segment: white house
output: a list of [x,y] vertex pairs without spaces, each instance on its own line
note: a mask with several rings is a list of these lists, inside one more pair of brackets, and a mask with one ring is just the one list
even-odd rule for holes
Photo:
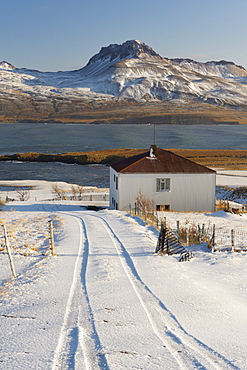
[[153,201],[157,210],[192,211],[215,211],[216,172],[206,167],[184,158],[175,154],[170,151],[158,148],[153,144],[149,151],[140,154],[111,164],[110,169],[110,207],[114,209],[124,210],[128,210],[131,205],[133,209],[136,202],[136,198],[140,192],[147,198]]

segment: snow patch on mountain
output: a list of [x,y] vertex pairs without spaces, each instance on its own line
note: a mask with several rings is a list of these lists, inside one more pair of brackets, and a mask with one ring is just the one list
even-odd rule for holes
[[209,76],[216,76],[224,78],[233,77],[247,77],[247,71],[241,66],[236,65],[232,62],[222,60],[218,62],[214,61],[210,61],[205,63],[198,62],[190,59],[171,59],[171,61],[182,67],[201,74]]

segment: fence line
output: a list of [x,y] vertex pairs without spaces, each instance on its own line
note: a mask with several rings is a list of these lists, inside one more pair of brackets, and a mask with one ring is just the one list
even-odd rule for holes
[[247,207],[245,204],[241,204],[233,201],[221,199],[216,199],[216,210],[220,210],[221,209],[227,212],[238,213],[247,211]]
[[[4,243],[3,244],[5,248],[2,250],[3,252],[4,255],[5,253],[5,249],[9,259],[11,271],[14,278],[17,278],[17,273],[16,275],[15,267],[12,255],[10,244],[6,228],[4,224],[0,225],[2,226],[3,235],[1,236],[0,237],[4,239]],[[54,235],[53,220],[48,220],[48,226],[49,232],[50,238],[49,236],[50,242],[48,247],[51,251],[52,256],[53,256],[57,255],[55,254]],[[46,237],[43,238],[46,239]]]
[[[185,246],[188,246],[194,244],[200,244],[206,242],[211,249],[212,247],[212,251],[222,250],[243,251],[247,251],[247,231],[242,230],[228,229],[219,229],[213,224],[200,224],[202,225],[188,224],[182,225],[177,220],[176,227],[172,229],[173,234],[176,235],[178,241]],[[133,209],[129,203],[129,214],[143,217],[145,221],[150,220],[155,225],[158,230],[161,225],[163,220],[158,217],[157,211],[153,211],[146,213],[135,203],[135,207]]]
[[140,208],[136,202],[134,207],[133,209],[131,204],[129,204],[129,206],[128,211],[130,215],[133,215],[143,217],[145,221],[149,220],[156,225],[156,227],[158,230],[160,226],[161,228],[162,221],[158,216],[158,215],[157,211],[151,210],[147,212],[144,212],[141,207]]
[[75,200],[86,201],[109,201],[109,193],[97,193],[95,194],[83,194],[75,199]]

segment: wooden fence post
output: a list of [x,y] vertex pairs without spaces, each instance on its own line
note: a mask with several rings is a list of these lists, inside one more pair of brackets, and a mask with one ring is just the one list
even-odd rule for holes
[[215,224],[213,224],[213,228],[212,241],[212,246],[214,249],[215,245]]
[[169,255],[170,254],[169,251],[170,253],[169,243],[168,236],[166,239],[166,254]]
[[231,241],[232,251],[234,251],[234,229],[231,229]]
[[201,229],[199,224],[198,227],[198,243],[201,244]]
[[50,244],[52,255],[55,255],[54,237],[53,226],[52,220],[47,221],[49,222],[50,239]]
[[164,252],[165,239],[166,229],[164,224],[162,224],[161,227],[161,232],[160,230],[161,236],[160,244],[161,246],[161,252]]
[[186,245],[188,248],[189,244],[189,233],[187,225],[186,227]]
[[159,220],[157,212],[156,213],[156,227],[158,231],[159,225]]
[[9,259],[12,273],[14,278],[17,278],[17,275],[16,274],[14,265],[11,252],[9,245],[7,234],[6,230],[5,225],[2,225],[4,234],[5,243]]
[[205,224],[202,224],[202,236],[204,239],[205,233]]
[[177,220],[177,239],[179,242],[179,229],[180,227],[179,220]]
[[157,244],[156,248],[155,253],[160,253],[160,254],[164,252],[165,235],[166,231],[165,226],[163,222],[161,222],[160,232],[159,235]]

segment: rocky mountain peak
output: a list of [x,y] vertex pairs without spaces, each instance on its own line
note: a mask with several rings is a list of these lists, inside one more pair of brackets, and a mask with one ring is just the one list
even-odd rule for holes
[[0,69],[11,70],[17,69],[13,66],[13,65],[5,61],[1,61],[3,62],[0,62]]
[[138,40],[129,40],[121,44],[110,44],[109,46],[101,48],[100,52],[93,56],[89,61],[87,65],[89,65],[97,61],[102,61],[107,60],[111,61],[114,60],[118,60],[118,61],[131,58],[136,58],[143,57],[141,58],[156,57],[162,59],[160,55],[156,53],[153,49],[144,43]]

